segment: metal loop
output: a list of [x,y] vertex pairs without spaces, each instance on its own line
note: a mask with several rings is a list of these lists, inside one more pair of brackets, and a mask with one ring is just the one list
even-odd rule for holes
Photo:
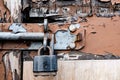
[[[45,47],[43,46],[39,48],[38,51],[38,55],[41,55],[41,50]],[[51,48],[48,46],[47,47],[49,50],[49,55],[53,55]]]
[[48,26],[48,19],[44,19],[44,32],[47,32],[48,28],[47,30]]
[[47,45],[47,34],[45,34],[44,37],[43,45],[44,47],[44,51],[46,51]]

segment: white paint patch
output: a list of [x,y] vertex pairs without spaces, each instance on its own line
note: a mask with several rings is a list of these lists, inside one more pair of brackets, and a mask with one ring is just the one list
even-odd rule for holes
[[[5,76],[7,80],[7,78],[10,71],[12,73],[12,77],[13,79],[11,80],[16,80],[16,75],[21,75],[20,74],[20,72],[19,65],[20,67],[19,62],[19,57],[18,57],[13,54],[17,54],[18,56],[18,53],[13,51],[9,52],[3,56],[3,61],[4,63],[6,76]],[[18,77],[19,76],[17,76],[17,77]]]
[[21,4],[21,0],[4,0],[4,3],[9,10],[10,10],[11,16],[14,20],[19,18],[19,17],[21,13],[22,12],[20,12],[22,7]]

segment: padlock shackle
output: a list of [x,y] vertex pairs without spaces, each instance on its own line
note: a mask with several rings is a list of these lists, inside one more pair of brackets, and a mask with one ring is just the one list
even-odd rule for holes
[[[44,50],[44,46],[43,46],[39,48],[38,51],[38,55],[42,55],[40,54],[42,49]],[[49,51],[50,54],[48,55],[55,55],[52,53],[52,49],[48,46],[46,47],[50,50]]]

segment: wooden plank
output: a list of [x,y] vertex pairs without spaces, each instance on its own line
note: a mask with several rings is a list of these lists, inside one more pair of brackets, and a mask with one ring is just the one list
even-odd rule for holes
[[81,60],[77,61],[58,61],[58,72],[56,76],[36,76],[38,77],[33,76],[33,71],[32,73],[33,66],[33,62],[31,61],[32,62],[28,61],[30,62],[24,62],[24,69],[23,80],[120,80],[120,60]]
[[53,78],[55,77],[51,76],[46,76],[48,77],[42,76],[34,76],[32,71],[33,69],[33,62],[31,61],[27,61],[29,62],[24,62],[24,69],[23,74],[24,72],[23,76],[23,80],[39,80],[37,79],[42,80],[57,80]]
[[74,62],[68,61],[59,61],[58,67],[57,80],[74,80]]

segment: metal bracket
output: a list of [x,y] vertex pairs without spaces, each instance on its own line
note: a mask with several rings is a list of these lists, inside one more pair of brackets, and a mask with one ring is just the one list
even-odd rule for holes
[[85,35],[85,30],[82,30],[84,31],[76,35],[72,34],[71,34],[69,30],[60,30],[55,33],[55,38],[54,49],[57,50],[68,50],[73,49],[77,50],[82,49],[85,45],[85,39],[86,33]]

